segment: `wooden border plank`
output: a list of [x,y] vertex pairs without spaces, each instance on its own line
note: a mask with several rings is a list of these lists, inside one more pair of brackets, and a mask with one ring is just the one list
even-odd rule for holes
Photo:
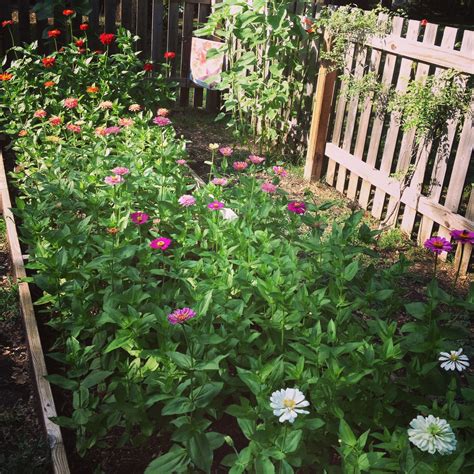
[[35,381],[42,413],[42,419],[46,433],[47,439],[51,452],[53,469],[56,474],[69,474],[69,469],[60,427],[49,419],[57,416],[54,400],[49,382],[45,378],[47,371],[32,301],[28,283],[22,281],[26,276],[21,249],[16,228],[14,216],[11,211],[12,207],[7,182],[2,151],[0,149],[0,185],[1,207],[6,226],[7,236],[12,263],[14,278],[18,285],[19,299],[33,371]]
[[[181,49],[181,71],[180,76],[184,78],[189,78],[190,70],[191,47],[193,27],[195,7],[194,3],[185,2],[183,17],[183,29]],[[181,106],[189,106],[189,96],[190,89],[186,87],[182,87],[180,90],[180,96],[179,100]]]
[[151,37],[151,59],[155,64],[163,61],[163,26],[164,8],[162,0],[152,0],[152,14]]

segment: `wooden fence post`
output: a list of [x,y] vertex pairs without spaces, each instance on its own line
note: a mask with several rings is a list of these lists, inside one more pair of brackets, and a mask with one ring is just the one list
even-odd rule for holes
[[[331,71],[330,66],[326,61],[322,61],[319,70],[316,91],[313,103],[313,108],[308,147],[304,172],[304,179],[308,181],[319,179],[321,176],[327,138],[331,108],[337,74],[335,70]],[[331,46],[331,39],[325,31],[322,47],[324,51],[329,51]]]

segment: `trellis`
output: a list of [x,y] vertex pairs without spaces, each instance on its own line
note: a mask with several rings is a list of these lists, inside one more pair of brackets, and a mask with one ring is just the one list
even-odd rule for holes
[[[451,229],[466,229],[474,232],[474,192],[470,188],[469,170],[474,142],[472,114],[467,114],[463,121],[453,120],[447,124],[447,132],[439,144],[425,143],[415,154],[415,130],[403,131],[396,112],[379,114],[370,96],[362,101],[356,96],[347,101],[344,94],[347,84],[340,84],[340,93],[336,96],[335,92],[337,81],[335,71],[330,73],[324,64],[319,75],[318,87],[313,109],[313,119],[305,169],[305,179],[320,179],[326,165],[325,181],[368,211],[385,225],[398,226],[421,244],[434,233],[450,240]],[[352,70],[356,77],[360,77],[369,69],[378,73],[384,85],[394,85],[398,92],[405,91],[410,80],[422,80],[431,75],[438,75],[449,67],[462,72],[465,87],[469,78],[474,72],[474,32],[429,23],[425,28],[417,21],[394,16],[392,20],[391,34],[383,38],[371,38],[363,45],[351,45],[346,55],[346,67]],[[461,261],[460,248],[456,256],[456,264],[460,264],[462,274],[467,272],[473,248],[467,244]],[[406,187],[396,176],[408,172],[410,165],[415,169]],[[382,14],[379,20],[383,21],[387,18]]]

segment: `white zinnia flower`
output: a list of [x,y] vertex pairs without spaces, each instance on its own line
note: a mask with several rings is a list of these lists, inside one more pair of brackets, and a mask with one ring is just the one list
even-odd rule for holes
[[470,366],[468,357],[462,353],[463,349],[461,348],[457,351],[450,351],[450,353],[444,352],[440,353],[439,361],[442,361],[441,368],[443,368],[447,371],[452,370],[454,371],[455,369],[461,372]]
[[411,421],[410,426],[411,428],[407,430],[409,436],[409,440],[422,451],[428,451],[431,455],[437,451],[442,455],[450,454],[456,450],[457,441],[453,432],[446,420],[430,415],[427,418],[420,415]]
[[287,388],[273,392],[270,398],[270,405],[273,410],[273,414],[279,417],[279,421],[282,422],[288,421],[292,424],[299,413],[306,414],[310,412],[300,408],[309,406],[309,402],[305,400],[305,396],[300,390],[296,389]]

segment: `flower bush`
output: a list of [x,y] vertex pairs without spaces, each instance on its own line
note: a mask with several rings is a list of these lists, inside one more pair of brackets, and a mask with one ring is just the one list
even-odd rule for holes
[[[78,452],[82,454],[94,446],[107,446],[110,431],[121,434],[118,444],[138,444],[156,436],[162,454],[149,465],[147,473],[210,471],[214,463],[234,474],[246,472],[285,473],[320,470],[331,472],[470,472],[474,466],[471,437],[474,427],[472,378],[458,370],[444,370],[438,358],[467,340],[466,321],[473,308],[472,294],[464,301],[447,293],[434,280],[418,295],[403,289],[408,265],[403,255],[393,267],[382,266],[374,249],[375,232],[368,229],[358,211],[328,227],[324,212],[331,203],[317,205],[310,195],[303,201],[293,201],[278,185],[288,172],[283,165],[246,157],[229,147],[212,144],[213,175],[207,184],[198,188],[187,167],[184,142],[176,137],[170,118],[152,113],[172,96],[162,73],[146,71],[133,52],[131,34],[121,29],[116,38],[119,51],[116,55],[81,53],[71,44],[53,54],[47,68],[34,45],[14,49],[19,56],[5,72],[13,77],[0,83],[2,129],[12,136],[17,162],[12,177],[21,194],[15,206],[35,283],[44,293],[36,302],[40,317],[58,333],[50,356],[64,366],[63,372],[49,376],[50,382],[72,392],[72,416],[59,416],[55,422],[76,432]],[[466,368],[464,354],[456,359]]]

